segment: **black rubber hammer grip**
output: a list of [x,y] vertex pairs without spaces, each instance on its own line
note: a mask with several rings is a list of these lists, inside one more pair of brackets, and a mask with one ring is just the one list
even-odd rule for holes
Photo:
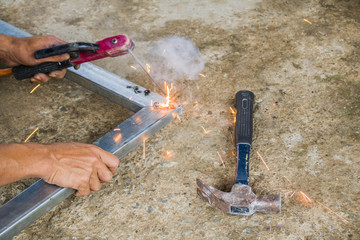
[[236,105],[237,111],[236,115],[235,138],[236,144],[247,144],[251,145],[252,141],[253,123],[252,119],[253,117],[253,113],[254,95],[251,91],[239,91],[236,95]]

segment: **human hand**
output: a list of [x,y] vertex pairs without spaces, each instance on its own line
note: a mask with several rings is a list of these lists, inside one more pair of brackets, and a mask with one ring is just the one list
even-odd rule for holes
[[[27,37],[21,38],[11,37],[10,46],[7,50],[7,55],[5,60],[9,66],[15,66],[20,65],[33,66],[45,62],[58,62],[67,60],[70,57],[68,53],[40,59],[35,59],[34,55],[34,51],[46,48],[61,44],[67,43],[55,37],[50,35],[51,36],[41,36]],[[39,73],[35,75],[31,78],[31,81],[42,83],[47,81],[51,78],[63,78],[66,73],[66,69],[62,69],[64,70],[51,72],[50,74]]]
[[84,196],[90,194],[90,191],[98,191],[101,187],[101,182],[107,182],[111,180],[119,164],[119,159],[114,155],[101,149],[95,145],[79,143],[56,143],[49,145],[45,145],[48,153],[49,161],[49,166],[42,177],[46,182],[63,187],[77,189],[76,196]]

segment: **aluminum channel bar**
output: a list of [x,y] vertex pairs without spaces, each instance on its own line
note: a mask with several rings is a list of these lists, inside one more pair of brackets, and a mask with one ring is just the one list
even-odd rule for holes
[[[133,111],[137,111],[135,114],[99,139],[93,143],[105,150],[115,154],[117,157],[121,158],[145,140],[174,120],[177,116],[182,114],[182,106],[172,109],[158,111],[154,110],[150,107],[151,102],[164,101],[163,97],[155,93],[146,96],[143,94],[135,94],[132,88],[126,86],[136,86],[131,82],[90,63],[82,64],[80,71],[70,70],[66,77],[95,92]],[[45,183],[43,180],[39,180],[24,191],[0,207],[0,239],[10,239],[34,221],[43,215],[62,201],[74,193],[74,189],[63,188]],[[20,37],[26,37],[32,35],[0,20],[0,33]],[[146,90],[139,86],[139,90]]]
[[[90,90],[101,95],[122,106],[134,112],[135,112],[146,106],[150,106],[152,102],[163,102],[165,98],[153,92],[147,95],[143,94],[146,89],[127,80],[113,73],[107,71],[98,66],[91,63],[85,63],[81,65],[80,70],[69,69],[66,74],[65,78],[69,79]],[[134,87],[137,86],[139,91],[142,93],[135,93],[134,89],[128,87]]]

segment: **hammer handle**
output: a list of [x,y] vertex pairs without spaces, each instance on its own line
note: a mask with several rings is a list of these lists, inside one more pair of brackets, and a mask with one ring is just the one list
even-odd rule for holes
[[252,92],[248,91],[239,91],[236,95],[236,105],[237,111],[236,115],[235,138],[236,144],[248,144],[251,146],[252,142],[253,122],[253,117],[252,110],[253,112],[254,95]]

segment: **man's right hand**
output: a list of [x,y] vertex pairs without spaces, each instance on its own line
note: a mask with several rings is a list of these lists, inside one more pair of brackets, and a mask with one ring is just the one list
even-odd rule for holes
[[[47,36],[19,37],[21,38],[0,34],[0,60],[2,59],[4,61],[11,67],[20,65],[31,66],[37,65],[44,62],[60,62],[69,59],[69,54],[63,54],[45,58],[41,59],[35,59],[34,54],[35,51],[38,50],[51,47],[57,45],[64,44],[67,43],[51,35]],[[39,82],[39,83],[48,81],[51,78],[63,78],[66,73],[66,69],[62,69],[64,70],[51,72],[50,74],[39,73],[32,77],[30,81]],[[78,69],[79,65],[74,68]]]

